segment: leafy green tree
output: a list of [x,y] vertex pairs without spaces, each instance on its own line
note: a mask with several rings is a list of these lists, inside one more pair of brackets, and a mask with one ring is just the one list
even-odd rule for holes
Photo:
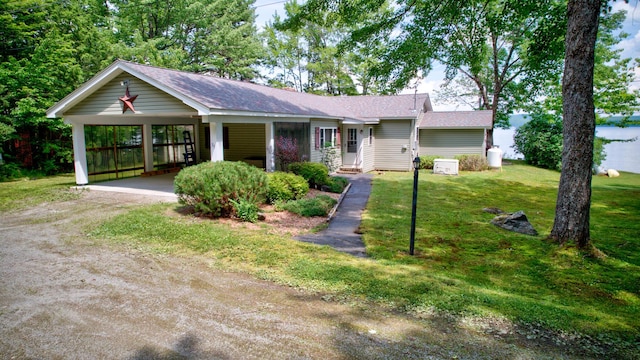
[[109,2],[117,30],[115,35],[117,55],[140,62],[204,73],[208,73],[227,78],[242,79],[252,79],[258,75],[255,67],[259,64],[264,52],[255,27],[255,13],[252,0],[188,0],[142,1],[114,0]]
[[[393,92],[403,88],[413,79],[427,74],[436,61],[445,65],[447,80],[462,79],[466,89],[462,92],[480,99],[477,108],[493,110],[493,121],[495,126],[508,126],[508,114],[536,96],[541,84],[550,77],[557,76],[561,68],[564,28],[564,2],[560,0],[533,0],[519,1],[475,0],[463,2],[442,2],[422,0],[403,0],[395,2],[393,10],[383,10],[388,2],[376,0],[361,0],[345,2],[334,0],[308,0],[299,15],[287,20],[291,27],[307,19],[317,20],[323,12],[331,12],[344,23],[353,22],[364,24],[360,28],[352,30],[346,43],[351,47],[366,44],[373,39],[378,40],[387,38],[380,62],[371,68],[370,73]],[[387,16],[371,17],[366,14],[383,12]],[[492,132],[489,131],[488,145],[492,145]]]
[[[275,28],[274,24],[280,23],[281,19],[277,13],[275,13],[272,21],[267,23],[264,30],[261,34],[264,42],[267,55],[264,64],[272,75],[268,81],[271,86],[279,88],[292,88],[298,91],[302,91],[303,87],[302,80],[302,50],[299,43],[299,37],[297,33],[292,31],[280,31]],[[292,3],[288,3],[284,6],[291,6]]]
[[[624,59],[620,57],[621,49],[615,49],[616,45],[629,35],[619,32],[626,14],[623,10],[617,13],[606,13],[602,14],[595,48],[593,96],[596,112],[596,124],[612,124],[620,126],[624,126],[630,122],[629,116],[640,109],[640,92],[629,89],[634,77],[634,63],[631,58]],[[545,98],[529,108],[533,120],[518,130],[514,138],[516,149],[523,154],[529,163],[548,168],[560,170],[561,166],[562,132],[562,115],[563,109],[562,84],[558,78],[553,82],[548,82],[543,91]],[[599,166],[606,156],[604,152],[604,144],[615,141],[596,137],[593,155],[594,165]],[[614,115],[623,115],[623,122],[611,122],[610,117]]]
[[[271,84],[286,87],[293,87],[299,91],[332,95],[350,95],[382,92],[376,77],[369,73],[373,64],[378,64],[379,60],[375,55],[380,54],[379,50],[384,44],[380,41],[370,40],[366,45],[338,46],[345,41],[348,34],[361,26],[363,22],[349,22],[337,20],[337,14],[329,13],[316,14],[311,18],[300,18],[303,6],[294,1],[285,4],[285,19],[276,14],[263,33],[269,54],[268,67],[274,77],[269,80]],[[362,19],[377,16],[381,13],[374,13]],[[298,19],[295,24],[291,23],[291,19]]]
[[563,25],[563,1],[489,1],[474,4],[461,11],[446,28],[450,29],[450,35],[446,38],[447,46],[439,48],[435,58],[446,66],[447,84],[457,93],[451,98],[470,97],[478,100],[475,108],[493,110],[493,126],[508,127],[508,115],[524,106],[529,99],[535,98],[539,93],[540,86],[549,79],[557,78],[561,69]]
[[46,29],[46,2],[42,0],[26,0],[22,1],[0,0],[0,62],[7,61],[10,57],[19,59],[25,57],[32,51],[36,44],[39,36]]
[[[1,3],[0,16],[15,23],[2,25],[12,30],[12,46],[24,45],[25,49],[13,48],[5,48],[0,65],[0,101],[2,105],[0,111],[0,121],[4,134],[3,153],[8,154],[7,160],[21,163],[26,166],[48,173],[70,169],[71,159],[70,128],[59,120],[50,120],[45,118],[45,110],[71,91],[85,80],[82,61],[89,58],[79,53],[79,49],[86,45],[87,40],[86,35],[78,35],[80,24],[86,23],[87,12],[82,10],[83,3],[73,0],[54,3],[42,2]],[[33,16],[10,16],[16,14],[38,14]],[[89,65],[92,61],[88,60],[85,64]],[[30,26],[23,26],[28,22]],[[8,5],[18,6],[12,8]]]
[[[622,58],[621,54],[623,49],[616,47],[620,42],[629,37],[629,34],[622,32],[622,24],[627,15],[625,11],[620,11],[616,13],[606,13],[601,16],[595,51],[594,70],[594,105],[596,109],[596,124],[609,124],[624,126],[631,124],[630,117],[640,109],[640,90],[631,90],[630,85],[635,79],[635,71],[640,65],[640,59]],[[622,122],[616,123],[610,123],[613,115],[623,116]]]

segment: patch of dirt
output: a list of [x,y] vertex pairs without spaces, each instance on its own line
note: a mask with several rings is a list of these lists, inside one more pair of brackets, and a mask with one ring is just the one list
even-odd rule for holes
[[[85,233],[93,226],[122,212],[143,204],[158,202],[157,198],[124,194],[91,191],[72,201],[44,204],[25,210],[0,214],[0,359],[67,359],[342,359],[466,359],[515,358],[522,359],[573,358],[557,347],[544,347],[508,331],[503,336],[457,319],[424,314],[419,318],[395,313],[368,304],[312,293],[255,279],[247,275],[220,271],[212,259],[204,257],[154,254],[125,245],[109,245],[87,238]],[[509,324],[498,327],[510,329]]]

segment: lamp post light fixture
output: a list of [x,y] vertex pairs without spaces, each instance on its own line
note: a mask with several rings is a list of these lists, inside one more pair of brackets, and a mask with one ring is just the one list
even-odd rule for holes
[[412,214],[411,223],[410,244],[410,248],[409,252],[413,257],[414,253],[415,233],[416,217],[417,196],[418,184],[418,173],[420,162],[419,156],[416,156],[414,160],[413,159],[414,171],[413,193],[412,202]]

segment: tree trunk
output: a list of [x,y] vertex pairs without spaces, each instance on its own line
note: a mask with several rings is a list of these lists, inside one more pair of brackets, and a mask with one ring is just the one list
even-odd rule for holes
[[562,88],[563,98],[563,140],[562,169],[559,186],[554,223],[550,236],[561,244],[574,240],[579,248],[586,249],[590,246],[589,222],[590,214],[593,149],[595,130],[595,113],[593,97],[593,77],[595,44],[602,0],[569,0],[567,14],[567,26],[564,75]]

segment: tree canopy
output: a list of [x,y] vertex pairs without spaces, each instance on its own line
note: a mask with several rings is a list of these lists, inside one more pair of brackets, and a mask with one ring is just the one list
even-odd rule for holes
[[[383,6],[375,12],[367,14],[357,21],[342,21],[338,14],[330,12],[319,13],[310,18],[302,16],[304,6],[295,1],[286,3],[284,18],[276,14],[267,25],[263,34],[268,53],[267,66],[271,76],[269,80],[272,86],[291,87],[299,91],[330,95],[345,95],[385,93],[388,89],[372,75],[370,70],[381,61],[380,56],[387,43],[379,40],[370,40],[365,45],[353,46],[341,46],[350,34],[360,28],[367,19],[383,17],[391,10],[388,6]],[[291,19],[297,19],[294,25]]]
[[138,1],[114,0],[64,0],[52,2],[41,0],[10,1],[0,0],[0,139],[5,160],[19,162],[24,166],[47,172],[70,170],[71,160],[70,128],[59,119],[45,119],[45,110],[117,58],[159,66],[212,74],[222,77],[238,79],[252,79],[258,76],[258,67],[265,53],[255,27],[255,13],[252,0],[148,0]]
[[526,103],[538,95],[542,84],[553,78],[560,78],[565,26],[565,2],[560,0],[534,0],[518,1],[478,0],[463,2],[440,2],[424,0],[397,1],[385,17],[365,17],[367,13],[378,11],[387,5],[387,1],[373,0],[361,0],[345,2],[333,0],[308,0],[302,8],[299,14],[285,21],[288,27],[294,28],[306,19],[317,20],[319,15],[328,12],[336,14],[336,19],[346,22],[360,22],[362,26],[352,31],[342,46],[357,48],[370,42],[389,37],[385,47],[380,54],[381,61],[372,66],[369,73],[378,78],[393,92],[406,87],[414,78],[426,75],[437,62],[445,65],[447,79],[452,84],[463,84],[464,90],[456,89],[457,94],[463,93],[479,99],[476,108],[492,110],[494,126],[508,127],[508,116],[515,110],[522,109]]

